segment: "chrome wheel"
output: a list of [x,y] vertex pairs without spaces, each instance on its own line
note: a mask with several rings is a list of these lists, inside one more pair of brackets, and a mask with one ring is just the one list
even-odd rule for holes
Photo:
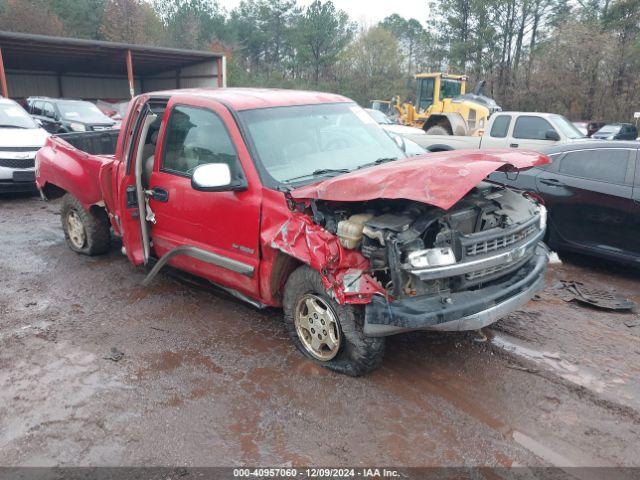
[[67,215],[66,220],[68,237],[74,247],[78,249],[82,249],[86,242],[86,233],[82,222],[79,216],[75,210],[70,210]]
[[294,322],[297,334],[305,349],[315,358],[322,361],[328,361],[334,358],[340,349],[341,337],[337,316],[328,304],[319,296],[312,294],[305,294],[297,302],[294,313]]

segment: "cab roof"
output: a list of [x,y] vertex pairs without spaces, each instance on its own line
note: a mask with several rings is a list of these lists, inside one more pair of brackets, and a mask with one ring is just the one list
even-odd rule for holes
[[256,88],[196,88],[190,89],[171,90],[151,93],[150,96],[158,95],[198,97],[208,98],[220,102],[237,111],[266,108],[302,105],[352,102],[354,101],[340,95],[322,92],[296,90]]

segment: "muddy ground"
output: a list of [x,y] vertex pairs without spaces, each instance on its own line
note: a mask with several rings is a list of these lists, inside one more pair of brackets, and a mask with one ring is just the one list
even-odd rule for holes
[[[611,313],[563,300],[559,280],[577,280],[594,287],[612,290],[640,302],[640,273],[573,257],[549,269],[547,286],[538,299],[481,334],[415,334],[390,338],[383,368],[364,378],[350,378],[329,372],[305,360],[287,340],[278,311],[261,311],[217,292],[197,288],[163,273],[147,288],[140,286],[145,270],[131,266],[116,245],[108,256],[92,258],[75,254],[65,244],[58,217],[59,203],[44,203],[35,198],[0,198],[0,465],[136,465],[209,466],[213,465],[438,466],[640,465],[640,316],[636,313]],[[109,359],[112,347],[125,354],[119,362]]]

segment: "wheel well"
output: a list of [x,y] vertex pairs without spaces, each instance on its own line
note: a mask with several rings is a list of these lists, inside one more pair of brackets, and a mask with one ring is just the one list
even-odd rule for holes
[[445,145],[433,145],[429,147],[428,146],[427,150],[434,153],[437,152],[449,151],[454,150],[452,147]]
[[46,199],[50,200],[59,198],[68,193],[63,189],[55,185],[50,183],[46,183],[42,189],[41,189]]
[[97,205],[94,204],[89,207],[89,212],[98,217],[103,216],[108,222],[108,215],[106,210],[103,206]]
[[453,133],[451,124],[449,120],[446,116],[438,115],[431,115],[423,125],[423,130],[427,130],[432,127],[436,125],[442,126],[448,130],[451,135]]
[[271,271],[270,284],[270,290],[274,298],[282,299],[285,285],[287,280],[292,272],[296,270],[300,266],[305,264],[294,257],[279,251],[276,254]]

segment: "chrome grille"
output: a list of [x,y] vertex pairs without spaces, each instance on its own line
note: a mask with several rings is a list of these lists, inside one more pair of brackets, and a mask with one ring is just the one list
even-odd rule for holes
[[9,159],[4,158],[0,158],[0,167],[15,168],[33,168],[35,165],[35,158],[21,159],[17,159],[13,158]]
[[536,234],[538,227],[537,222],[524,227],[521,230],[515,231],[505,235],[496,236],[496,237],[472,243],[465,246],[465,254],[467,258],[499,251],[505,249],[526,239]]

